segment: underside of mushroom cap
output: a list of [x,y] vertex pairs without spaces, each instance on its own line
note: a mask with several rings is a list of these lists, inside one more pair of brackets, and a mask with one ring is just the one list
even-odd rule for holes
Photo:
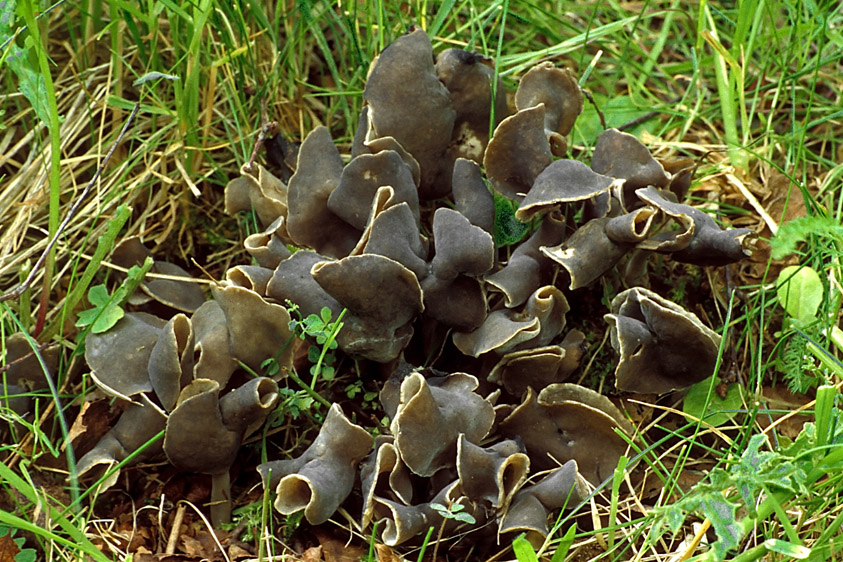
[[619,390],[634,392],[659,394],[688,387],[713,375],[720,343],[720,336],[704,325],[697,316],[674,303],[645,288],[635,287],[621,293],[612,300],[611,313],[604,316],[611,326],[611,343],[621,356],[616,371],[616,385]]
[[615,186],[619,185],[618,180],[594,172],[587,165],[575,160],[556,160],[550,164],[536,177],[531,189],[521,203],[515,215],[519,221],[527,222],[536,216],[558,208],[563,204],[587,200],[607,192]]

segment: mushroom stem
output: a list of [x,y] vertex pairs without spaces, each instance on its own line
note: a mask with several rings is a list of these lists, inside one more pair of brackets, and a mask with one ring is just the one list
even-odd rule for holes
[[212,484],[210,509],[211,521],[213,528],[218,529],[225,523],[229,523],[231,519],[230,473],[228,469],[223,472],[212,475]]

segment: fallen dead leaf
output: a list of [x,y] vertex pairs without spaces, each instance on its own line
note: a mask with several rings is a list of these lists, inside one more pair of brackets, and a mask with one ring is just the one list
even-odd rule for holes
[[317,546],[308,548],[303,554],[301,560],[303,562],[323,562],[322,551],[322,546]]
[[20,549],[14,541],[11,535],[11,531],[7,529],[7,535],[0,537],[0,562],[15,562],[14,560],[20,551]]

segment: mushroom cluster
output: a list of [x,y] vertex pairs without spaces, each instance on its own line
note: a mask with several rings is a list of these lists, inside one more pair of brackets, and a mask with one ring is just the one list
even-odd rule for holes
[[[629,285],[646,278],[646,257],[656,252],[689,264],[716,265],[737,261],[750,252],[753,232],[743,229],[722,230],[707,214],[680,202],[691,184],[692,164],[658,162],[635,137],[611,128],[599,136],[589,165],[569,158],[566,138],[583,106],[583,95],[572,72],[543,62],[522,75],[511,110],[491,60],[476,53],[451,48],[435,55],[426,32],[415,28],[389,45],[373,63],[363,95],[364,105],[347,163],[324,127],[317,127],[301,142],[293,174],[286,183],[259,165],[243,168],[225,191],[227,213],[253,209],[263,229],[244,242],[254,265],[232,267],[213,290],[214,300],[165,321],[143,313],[127,314],[112,331],[88,339],[86,356],[97,384],[130,405],[109,436],[80,462],[83,472],[98,463],[115,463],[164,428],[163,451],[173,464],[189,471],[226,474],[242,437],[273,408],[277,380],[257,377],[229,392],[233,380],[243,381],[234,357],[256,371],[270,357],[290,368],[288,300],[305,316],[329,309],[335,318],[345,309],[344,325],[337,338],[340,350],[358,362],[360,374],[374,380],[390,372],[379,395],[390,429],[375,439],[333,404],[316,439],[302,455],[260,465],[263,482],[277,493],[274,507],[284,515],[302,510],[310,524],[325,522],[352,495],[358,500],[363,528],[378,520],[381,541],[392,546],[416,539],[432,526],[461,524],[432,506],[461,504],[481,528],[543,540],[550,512],[575,504],[610,475],[636,433],[624,415],[606,396],[565,381],[580,365],[586,335],[568,327],[569,298],[614,268]],[[687,387],[711,374],[720,338],[691,313],[643,287],[633,287],[616,296],[606,317],[620,361],[616,373],[618,390],[663,393]],[[496,246],[496,201],[518,207],[514,218],[529,225],[529,234],[514,247]],[[148,428],[129,437],[128,426]]]

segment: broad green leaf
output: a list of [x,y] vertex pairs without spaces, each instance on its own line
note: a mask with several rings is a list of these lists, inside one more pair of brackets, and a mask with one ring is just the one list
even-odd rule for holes
[[101,285],[92,286],[89,290],[88,295],[88,299],[91,304],[98,307],[102,307],[107,305],[110,297],[106,288],[105,285],[99,284]]
[[[617,127],[643,116],[652,111],[652,107],[637,107],[628,95],[614,96],[608,100],[595,95],[596,100],[609,128]],[[598,114],[593,104],[586,102],[584,109],[576,121],[572,134],[573,145],[593,145],[603,130]],[[644,124],[640,124],[626,132],[638,137],[645,128]]]
[[512,547],[518,561],[521,562],[538,562],[538,558],[532,546],[522,533],[513,542]]
[[[704,411],[709,391],[712,387],[710,377],[691,387],[684,398],[683,405],[683,411],[687,414],[703,421],[715,427],[723,425],[731,421],[743,406],[740,385],[735,383],[728,386],[725,398],[721,398],[717,393],[712,391],[707,410]],[[720,381],[718,377],[714,383],[715,388]]]
[[804,266],[787,266],[780,272],[777,282],[777,297],[779,302],[787,312],[791,316],[802,322],[809,322],[815,319],[823,297],[823,286],[818,273],[810,267]]

